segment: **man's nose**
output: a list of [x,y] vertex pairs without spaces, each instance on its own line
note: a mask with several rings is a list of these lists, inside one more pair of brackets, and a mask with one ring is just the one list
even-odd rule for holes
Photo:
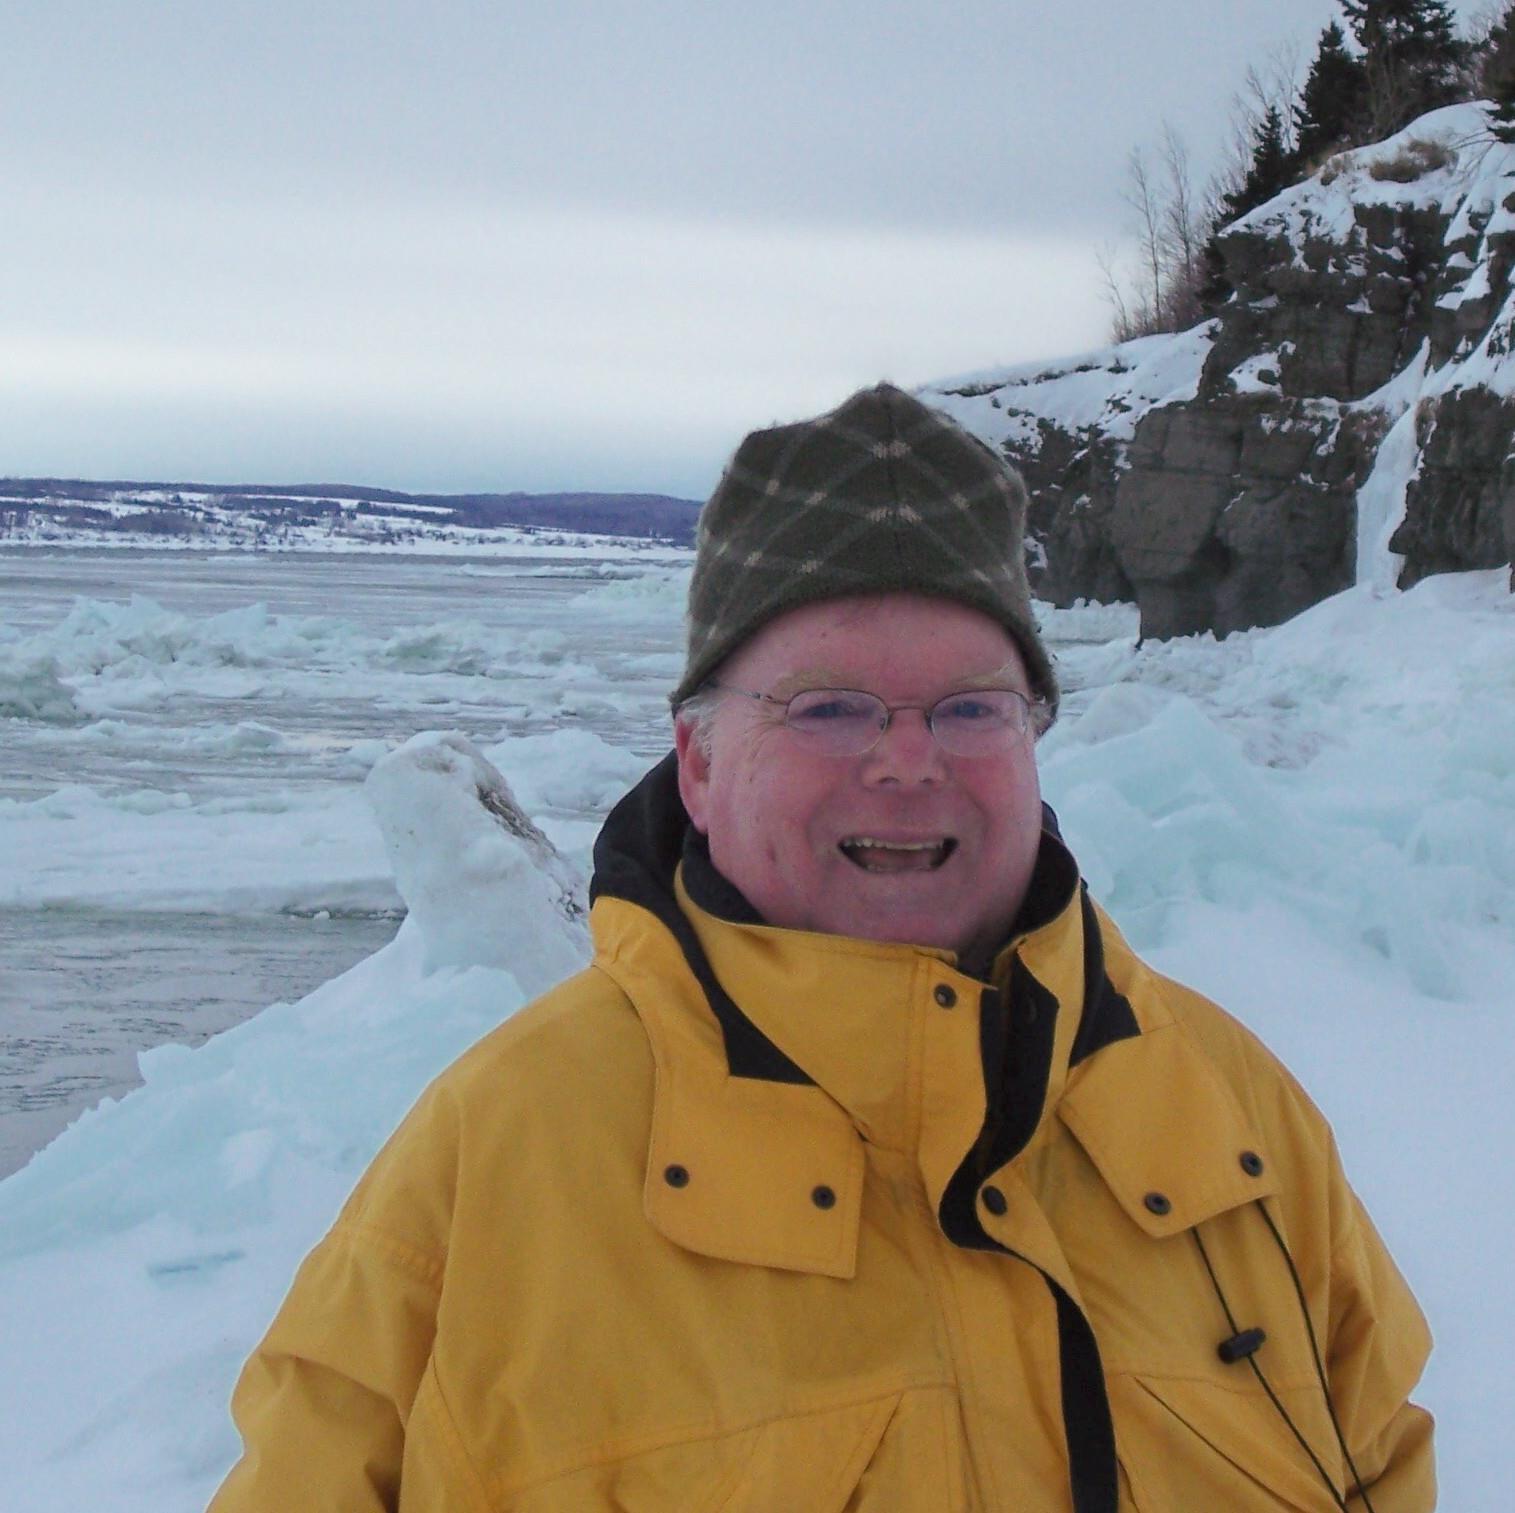
[[925,712],[918,709],[897,709],[892,712],[887,725],[876,744],[865,754],[863,770],[864,781],[913,783],[941,781],[946,775],[947,768],[943,751],[930,729]]

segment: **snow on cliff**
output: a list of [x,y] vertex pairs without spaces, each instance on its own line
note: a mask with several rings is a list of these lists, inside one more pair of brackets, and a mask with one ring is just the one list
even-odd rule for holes
[[[1336,155],[1315,174],[1230,226],[1221,241],[1236,296],[1204,324],[1176,335],[1148,337],[1058,361],[975,372],[933,382],[921,393],[1024,467],[1042,515],[1032,514],[1048,591],[1058,602],[1117,590],[1142,605],[1144,633],[1157,634],[1275,622],[1353,580],[1387,587],[1435,571],[1493,566],[1515,552],[1515,509],[1509,503],[1515,387],[1515,148],[1492,138],[1486,105],[1474,103],[1433,111],[1381,143]],[[1280,591],[1289,539],[1312,510],[1352,511],[1340,570],[1323,532],[1302,542],[1294,586]],[[1162,600],[1165,582],[1207,577],[1221,585],[1210,599],[1172,612]],[[1139,551],[1144,519],[1156,534],[1155,563]],[[1157,425],[1156,415],[1192,411],[1192,423]],[[1250,553],[1261,562],[1248,577],[1234,567]],[[1174,532],[1170,516],[1186,511],[1190,518]]]

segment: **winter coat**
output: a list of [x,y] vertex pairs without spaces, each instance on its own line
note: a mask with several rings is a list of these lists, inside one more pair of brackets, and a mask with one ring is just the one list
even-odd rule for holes
[[1331,1413],[1378,1513],[1421,1513],[1435,1504],[1429,1416],[1406,1401],[1430,1348],[1423,1317],[1343,1176],[1328,1126],[1295,1082],[1249,1033],[1207,1000],[1148,969],[1087,897],[1066,849],[1049,833],[1016,935],[982,980],[959,969],[951,953],[765,927],[689,843],[666,766],[618,807],[597,847],[593,965],[499,1027],[435,1082],[362,1179],[334,1227],[308,1258],[233,1398],[246,1452],[212,1505],[213,1513],[311,1510],[500,1513],[978,1513],[1203,1513],[1361,1508]]

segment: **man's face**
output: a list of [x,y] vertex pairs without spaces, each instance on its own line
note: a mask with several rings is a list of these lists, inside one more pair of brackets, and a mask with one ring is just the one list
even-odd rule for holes
[[[997,946],[1024,899],[1039,845],[1041,810],[1032,736],[1011,736],[995,754],[965,757],[942,750],[917,707],[896,713],[875,747],[860,756],[839,756],[820,751],[785,726],[782,707],[730,694],[714,712],[708,757],[686,721],[676,727],[681,795],[694,825],[708,837],[712,861],[770,923],[787,927],[966,951]],[[954,602],[902,593],[839,598],[795,609],[768,623],[728,659],[718,675],[721,685],[785,699],[809,687],[849,688],[878,694],[889,706],[928,706],[949,693],[994,686],[1030,694],[1024,664],[1013,638],[990,617]]]

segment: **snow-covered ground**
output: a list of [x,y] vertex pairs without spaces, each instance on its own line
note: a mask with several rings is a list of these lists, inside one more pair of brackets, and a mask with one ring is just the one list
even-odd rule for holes
[[[1421,1397],[1440,1415],[1444,1507],[1463,1513],[1502,1513],[1509,1501],[1494,1454],[1515,1405],[1504,1352],[1515,1333],[1515,1303],[1487,1278],[1515,1243],[1499,1165],[1515,1056],[1515,601],[1505,571],[1428,580],[1405,595],[1355,588],[1278,629],[1136,647],[1134,610],[1091,606],[1044,613],[1069,697],[1041,752],[1045,787],[1097,892],[1150,960],[1226,1002],[1281,1052],[1333,1118],[1351,1172],[1427,1309],[1439,1344]],[[369,784],[402,878],[428,895],[389,946],[297,1003],[276,1005],[194,1050],[166,1045],[141,1057],[146,1087],[89,1113],[0,1188],[0,1486],[8,1513],[91,1507],[173,1513],[200,1507],[238,1448],[224,1404],[239,1365],[357,1173],[430,1076],[518,1004],[546,965],[521,955],[513,972],[446,922],[509,889],[520,910],[554,908],[562,889],[524,876],[482,808],[466,887],[447,897],[447,869],[429,866],[425,840],[456,848],[468,814],[405,766],[419,749],[467,765],[457,744],[424,742],[382,762]],[[553,729],[478,742],[549,836],[579,865],[596,818],[644,763],[645,729],[618,735],[610,689],[578,693],[589,646],[630,645],[639,699],[676,659],[681,574],[648,566],[587,589],[575,603],[581,636],[531,664],[533,696],[562,716]],[[22,836],[38,865],[0,864],[0,888],[91,887],[84,836],[107,848],[119,887],[153,887],[149,865],[129,876],[130,857],[152,847],[175,877],[213,884],[219,856],[251,840],[266,816],[236,821],[172,801],[153,814],[70,791],[0,811],[0,845]],[[85,649],[143,634],[141,606],[107,635],[102,607],[13,639],[13,679],[55,712],[23,717],[80,733],[110,717],[95,700],[124,653],[94,669]],[[134,679],[272,677],[263,661],[311,628],[251,616],[189,633],[180,656],[141,663]],[[382,887],[381,830],[345,789],[339,826],[369,888]],[[383,639],[342,636],[350,676],[377,689],[387,675]],[[279,897],[296,894],[302,867],[332,887],[341,871],[319,844],[284,857]],[[321,828],[299,814],[272,823],[290,841]],[[318,637],[275,676],[295,680]],[[426,672],[456,701],[452,667]],[[588,697],[596,729],[579,729],[574,709]],[[27,658],[52,635],[53,667]],[[249,654],[207,660],[209,642]],[[271,852],[250,851],[250,867],[274,866]],[[628,694],[623,718],[647,714]]]

